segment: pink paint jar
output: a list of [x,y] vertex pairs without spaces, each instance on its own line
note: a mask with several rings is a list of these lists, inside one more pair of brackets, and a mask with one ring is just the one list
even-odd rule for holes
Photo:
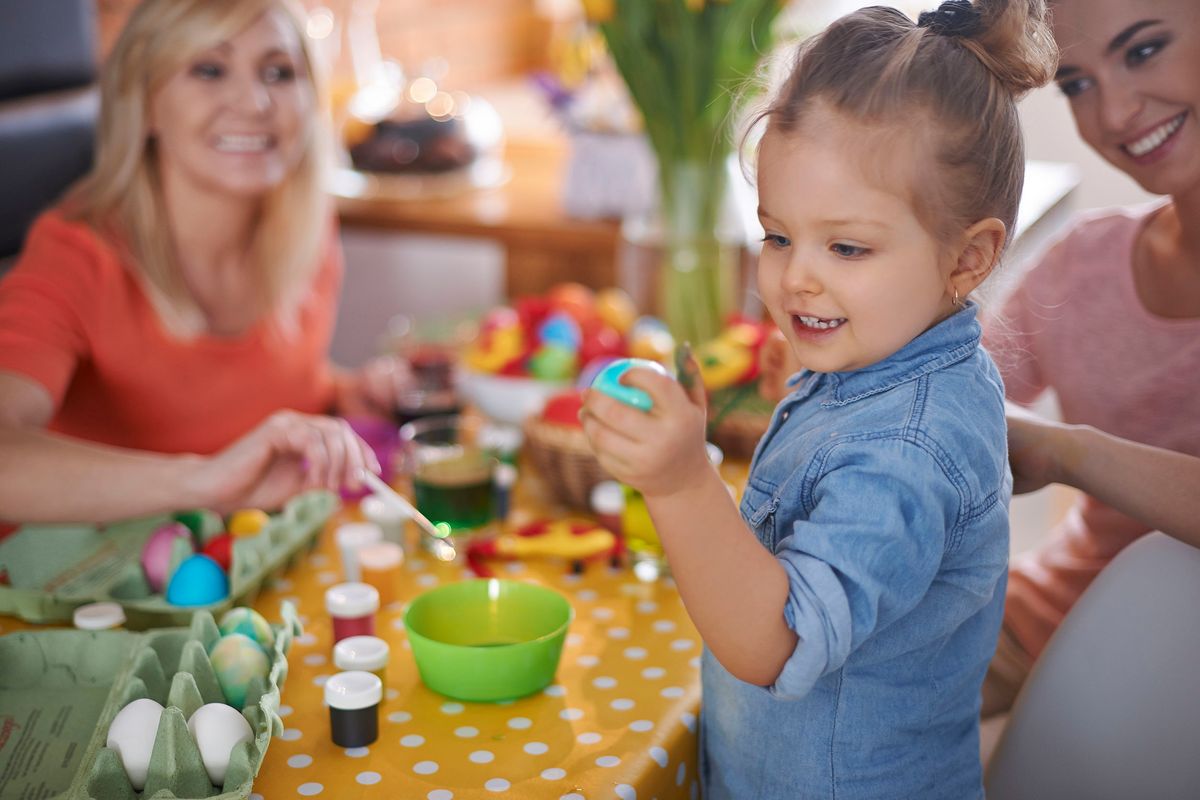
[[325,594],[325,604],[333,624],[334,643],[353,636],[373,636],[375,632],[375,616],[380,606],[379,592],[372,586],[364,583],[344,583],[330,587]]

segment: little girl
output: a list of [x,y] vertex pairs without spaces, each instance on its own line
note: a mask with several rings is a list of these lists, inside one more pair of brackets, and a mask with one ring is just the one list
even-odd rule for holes
[[1023,151],[1014,98],[1052,77],[1054,54],[1041,0],[950,0],[915,24],[896,10],[877,7],[851,13],[802,46],[792,73],[766,112],[758,163],[759,212],[766,234],[758,272],[759,293],[805,371],[779,405],[755,455],[739,513],[705,456],[703,394],[644,370],[630,371],[626,382],[649,392],[655,405],[647,414],[592,391],[584,406],[585,429],[604,467],[645,496],[688,611],[704,640],[701,774],[706,798],[982,798],[978,745],[979,694],[1003,610],[1011,481],[1006,460],[1003,391],[996,368],[982,349],[972,292],[996,266],[1016,214],[1023,175]]

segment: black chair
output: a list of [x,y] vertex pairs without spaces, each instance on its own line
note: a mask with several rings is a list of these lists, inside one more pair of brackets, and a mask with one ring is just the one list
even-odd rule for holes
[[91,167],[99,99],[97,81],[95,0],[7,0],[0,5],[0,267],[21,249],[27,230],[35,217],[58,199],[64,190]]

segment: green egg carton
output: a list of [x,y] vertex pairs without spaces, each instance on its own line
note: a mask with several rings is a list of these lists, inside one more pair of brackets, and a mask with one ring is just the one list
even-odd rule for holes
[[[264,586],[277,578],[305,552],[315,546],[317,536],[340,503],[335,494],[320,490],[298,495],[256,535],[236,538],[233,544],[229,595],[223,601],[201,606],[179,606],[168,603],[164,595],[151,590],[139,560],[145,542],[158,527],[174,518],[164,515],[101,526],[89,525],[26,525],[0,542],[0,576],[6,576],[6,583],[0,586],[0,613],[37,623],[69,622],[77,606],[100,601],[118,602],[125,610],[127,630],[187,626],[195,610],[206,610],[217,616],[235,605],[249,605]],[[202,544],[225,530],[221,518],[213,512],[201,512],[199,537]],[[172,569],[192,552],[179,541],[172,552]]]
[[[0,796],[36,800],[101,800],[247,798],[272,736],[281,735],[280,694],[288,669],[286,654],[293,638],[302,631],[293,604],[283,603],[283,625],[272,625],[276,635],[267,681],[257,677],[250,683],[243,712],[254,738],[233,748],[223,787],[212,786],[186,721],[202,704],[225,701],[208,653],[221,634],[211,613],[194,612],[189,627],[148,632],[56,630],[21,632],[0,636]],[[165,707],[158,726],[145,787],[140,794],[132,788],[117,753],[105,746],[108,730],[116,714],[130,702],[143,698],[153,699]]]

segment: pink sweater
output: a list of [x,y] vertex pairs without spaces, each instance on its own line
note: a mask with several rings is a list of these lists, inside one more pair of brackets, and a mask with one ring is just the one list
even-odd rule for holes
[[[1134,244],[1144,224],[1163,204],[1159,202],[1134,208],[1090,213],[1080,218],[1025,276],[999,317],[989,322],[986,342],[1002,373],[1009,399],[1028,404],[1050,387],[1057,393],[1065,422],[1086,424],[1131,440],[1200,456],[1200,319],[1166,319],[1147,312],[1137,296],[1132,267]],[[1012,561],[1004,624],[1035,659],[1069,609],[1103,567],[1124,547],[1148,531],[1146,527],[1090,498],[1083,498],[1039,549]]]

